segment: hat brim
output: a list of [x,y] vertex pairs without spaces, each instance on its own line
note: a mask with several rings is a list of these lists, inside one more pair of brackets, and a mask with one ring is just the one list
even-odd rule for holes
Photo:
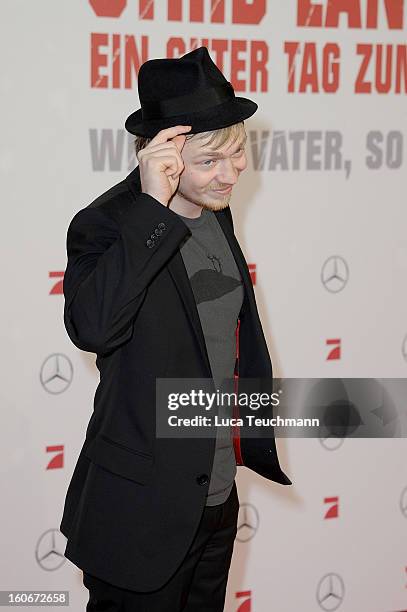
[[236,96],[231,100],[229,100],[222,104],[200,111],[177,115],[170,118],[143,121],[142,116],[142,110],[139,109],[128,116],[125,122],[125,127],[127,131],[135,135],[153,138],[160,130],[177,125],[192,125],[190,133],[197,133],[219,129],[242,121],[253,115],[258,108],[258,104],[247,98]]

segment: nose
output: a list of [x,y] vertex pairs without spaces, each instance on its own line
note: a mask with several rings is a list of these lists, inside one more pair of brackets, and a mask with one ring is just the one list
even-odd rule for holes
[[224,159],[221,165],[221,170],[217,178],[220,185],[226,186],[235,185],[238,179],[239,172],[234,165],[232,160],[228,160]]

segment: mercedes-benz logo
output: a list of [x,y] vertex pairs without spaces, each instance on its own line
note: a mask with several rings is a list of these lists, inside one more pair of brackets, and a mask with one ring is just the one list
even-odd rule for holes
[[407,518],[407,487],[405,487],[402,492],[400,498],[400,509],[405,518]]
[[246,542],[252,539],[255,535],[257,531],[259,524],[259,515],[257,510],[255,506],[249,503],[241,503],[240,505],[238,518],[237,525],[237,534],[236,539],[240,542]]
[[51,528],[41,535],[37,543],[35,553],[35,557],[37,562],[41,568],[47,571],[52,571],[56,570],[64,564],[66,560],[63,551],[65,550],[66,542],[65,536],[57,529]]
[[42,386],[48,393],[57,394],[64,392],[68,388],[72,381],[73,375],[73,370],[72,363],[66,355],[58,353],[54,353],[45,359],[40,370],[40,381]]
[[333,436],[323,437],[319,438],[319,441],[323,447],[327,450],[331,451],[336,450],[344,443],[345,438],[338,437],[331,435]]
[[349,275],[349,270],[346,261],[340,255],[333,255],[326,260],[322,267],[321,274],[321,281],[326,290],[333,293],[343,290],[348,281]]
[[345,589],[343,580],[338,574],[330,573],[322,577],[317,588],[317,602],[322,610],[331,611],[336,610],[341,604],[344,598]]
[[405,361],[407,362],[407,335],[406,335],[403,340],[402,345],[402,354]]

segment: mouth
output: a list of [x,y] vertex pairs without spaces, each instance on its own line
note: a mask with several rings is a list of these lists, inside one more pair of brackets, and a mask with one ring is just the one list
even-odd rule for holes
[[217,193],[224,194],[228,193],[232,190],[232,186],[230,186],[224,189],[212,190]]

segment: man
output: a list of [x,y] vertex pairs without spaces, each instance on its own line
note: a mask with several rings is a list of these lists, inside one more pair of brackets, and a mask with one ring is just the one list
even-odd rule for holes
[[69,486],[60,528],[68,540],[64,555],[84,571],[84,583],[90,594],[87,610],[220,612],[224,606],[225,592],[237,526],[239,503],[235,482],[236,465],[245,465],[277,483],[292,484],[280,467],[273,438],[247,442],[226,428],[212,437],[167,438],[156,435],[156,379],[212,379],[217,387],[237,372],[245,377],[272,377],[271,363],[258,314],[247,265],[234,234],[229,200],[240,173],[246,166],[244,120],[256,112],[256,103],[238,96],[212,61],[205,46],[176,59],[151,60],[142,64],[137,81],[142,108],[128,116],[126,129],[137,136],[138,168],[74,216],[67,233],[68,262],[64,278],[64,321],[69,337],[79,349],[96,353],[100,379],[85,440]]

